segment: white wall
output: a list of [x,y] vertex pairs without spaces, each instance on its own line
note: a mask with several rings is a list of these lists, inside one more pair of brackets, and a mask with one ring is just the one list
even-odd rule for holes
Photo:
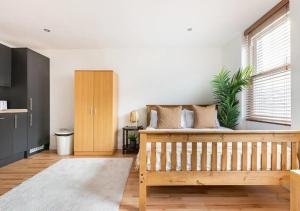
[[241,49],[242,42],[242,38],[241,36],[237,36],[222,47],[222,63],[225,68],[231,71],[235,71],[239,69],[242,65],[242,51],[241,53],[242,47]]
[[[299,81],[300,77],[300,19],[300,0],[290,0],[291,27],[292,27],[291,35],[292,43],[292,127],[273,124],[246,121],[244,117],[242,116],[240,126],[244,129],[248,129],[252,130],[259,129],[264,129],[268,130],[275,129],[288,129],[292,128],[296,129],[300,129],[300,85]],[[241,38],[237,37],[224,46],[222,48],[222,66],[235,67],[239,64],[243,64],[242,60],[240,63],[238,60],[231,58],[242,58],[236,55],[241,53],[242,46]],[[245,95],[243,95],[242,100],[242,115],[245,114]],[[237,43],[241,42],[240,44]]]
[[[145,125],[145,105],[148,104],[204,104],[213,102],[213,98],[210,83],[214,74],[217,74],[221,67],[221,50],[216,48],[204,49],[190,49],[176,48],[160,49],[113,49],[91,50],[51,50],[39,51],[50,58],[50,80],[51,136],[55,130],[62,128],[73,128],[73,96],[74,70],[79,69],[111,69],[116,71],[119,76],[119,128],[128,124],[128,116],[130,111],[134,110],[138,110],[143,118],[141,123]],[[51,139],[51,148],[55,148],[53,136]],[[119,129],[119,147],[121,146],[121,132]]]
[[[237,36],[222,47],[222,63],[223,67],[230,71],[231,71],[232,74],[238,70],[240,68],[242,68],[242,42],[243,44],[242,36]],[[245,127],[245,105],[244,107],[245,102],[243,93],[241,92],[238,97],[240,104],[240,110],[241,114],[239,120],[239,124],[236,129],[244,129]]]

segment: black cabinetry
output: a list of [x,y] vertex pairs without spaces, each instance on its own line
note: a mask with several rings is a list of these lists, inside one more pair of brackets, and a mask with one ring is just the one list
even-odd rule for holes
[[12,116],[9,114],[0,114],[0,155],[0,159],[3,159],[10,156],[12,153],[13,147],[12,143],[13,137],[13,130],[12,132],[13,121]]
[[1,44],[0,45],[0,86],[9,87],[11,86],[11,49],[8,47]]
[[0,114],[0,166],[4,165],[20,158],[22,158],[27,155],[27,113],[9,113],[5,114]]
[[49,82],[50,78],[49,73],[49,59],[46,57],[38,53],[26,48],[12,48],[12,84],[11,88],[4,88],[0,89],[0,97],[8,101],[10,108],[19,109],[28,108],[28,150],[42,145],[49,146],[50,122],[50,97]]
[[13,130],[13,153],[18,153],[27,151],[27,118],[27,113],[16,113],[11,115],[14,121]]

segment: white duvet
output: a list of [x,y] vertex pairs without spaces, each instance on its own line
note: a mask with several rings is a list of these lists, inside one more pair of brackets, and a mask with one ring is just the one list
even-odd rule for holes
[[[161,166],[161,143],[158,142],[156,145],[156,170],[159,171]],[[212,143],[208,142],[207,145],[207,170],[211,170]],[[231,170],[232,144],[233,143],[227,143],[227,170]],[[177,143],[177,150],[176,148],[177,159],[176,170],[179,171],[181,170],[181,143]],[[167,147],[166,166],[168,172],[171,168],[171,143],[167,143]],[[192,143],[187,142],[187,170],[191,170],[191,159]],[[221,170],[222,143],[217,143],[217,154],[218,152],[217,161],[217,170]],[[201,161],[202,145],[201,143],[197,143],[197,170],[201,170]],[[242,159],[242,143],[238,143],[237,169],[241,171]],[[247,143],[247,170],[251,170],[251,158],[252,150],[251,143]],[[271,142],[267,142],[267,170],[271,170]],[[261,168],[261,143],[257,143],[257,167],[259,171]],[[281,168],[281,147],[280,143],[277,147],[277,169],[280,170]],[[151,143],[147,143],[147,170],[150,170],[151,148]],[[192,131],[215,131],[230,130],[226,128],[219,128],[217,129],[184,129],[185,131],[189,130]],[[288,144],[287,155],[287,168],[290,169],[291,157],[291,148]],[[156,130],[163,131],[166,129],[159,129],[147,128],[147,130]],[[174,131],[179,131],[183,129],[174,129]]]

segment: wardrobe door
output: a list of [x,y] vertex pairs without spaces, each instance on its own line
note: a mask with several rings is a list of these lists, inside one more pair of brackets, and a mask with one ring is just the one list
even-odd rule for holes
[[95,111],[94,120],[94,151],[102,152],[109,154],[113,152],[114,145],[113,122],[114,124],[113,117],[113,71],[95,72],[94,79],[94,113]]
[[75,109],[74,142],[74,150],[78,152],[90,152],[94,151],[93,132],[93,124],[94,118],[93,114],[94,110],[93,111],[94,85],[94,72],[90,71],[76,71],[75,76]]

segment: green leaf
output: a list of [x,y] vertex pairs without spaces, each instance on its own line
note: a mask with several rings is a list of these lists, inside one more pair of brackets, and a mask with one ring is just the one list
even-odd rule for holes
[[231,76],[230,72],[223,67],[219,73],[220,74],[215,75],[211,83],[212,83],[214,97],[218,105],[218,118],[220,122],[221,126],[234,129],[237,126],[240,113],[239,108],[239,102],[236,98],[236,95],[240,92],[245,88],[247,88],[250,84],[253,71],[253,66],[247,66],[244,70],[240,69],[235,73]]

